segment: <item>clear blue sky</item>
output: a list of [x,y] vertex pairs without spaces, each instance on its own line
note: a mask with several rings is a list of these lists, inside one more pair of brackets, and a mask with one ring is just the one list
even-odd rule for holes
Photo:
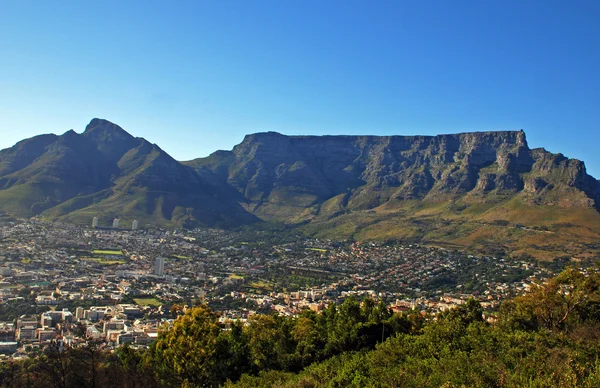
[[399,135],[453,133],[463,131],[525,129],[531,147],[542,147],[585,161],[589,172],[600,179],[600,1],[459,1],[346,1],[230,1],[36,1],[0,0],[0,149],[10,146],[20,139],[42,133],[62,133],[72,128],[80,133],[94,116],[115,122],[134,135],[147,138],[181,161],[204,156],[217,149],[230,149],[248,133],[271,130],[287,134],[356,134]]

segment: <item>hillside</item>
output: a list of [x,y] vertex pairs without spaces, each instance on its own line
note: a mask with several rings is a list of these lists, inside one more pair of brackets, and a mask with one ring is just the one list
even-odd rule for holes
[[444,246],[467,246],[491,253],[507,249],[516,255],[528,254],[541,258],[551,258],[559,255],[596,254],[600,237],[600,183],[586,173],[584,162],[540,149],[529,149],[524,131],[484,132],[428,136],[286,136],[273,132],[250,134],[231,151],[218,151],[207,157],[179,163],[154,144],[132,136],[118,126],[105,120],[93,119],[81,135],[71,130],[60,136],[43,135],[22,141],[0,152],[0,211],[19,217],[41,216],[46,219],[88,224],[93,216],[99,216],[102,224],[109,225],[113,218],[120,217],[125,223],[137,218],[143,225],[232,227],[263,222],[297,229],[310,236],[361,240],[407,238]]
[[412,238],[442,245],[470,246],[493,252],[508,247],[517,254],[527,253],[539,257],[553,257],[558,252],[577,252],[598,241],[600,228],[600,186],[597,180],[587,174],[583,162],[539,149],[529,149],[524,131],[507,131],[431,136],[286,136],[271,132],[249,135],[231,151],[218,151],[208,157],[185,162],[201,174],[213,174],[243,195],[247,201],[246,208],[262,219],[296,225],[306,233],[319,237],[368,239]]
[[249,214],[233,199],[224,194],[220,188],[200,178],[192,169],[177,162],[157,146],[139,138],[135,138],[116,125],[105,120],[93,119],[81,135],[71,130],[60,136],[45,135],[22,141],[14,146],[0,152],[0,208],[10,214],[23,217],[39,215],[48,219],[79,223],[89,223],[93,216],[98,216],[104,224],[109,225],[116,216],[129,222],[136,218],[142,223],[169,226],[183,225],[190,226],[231,226],[255,221],[255,217]]

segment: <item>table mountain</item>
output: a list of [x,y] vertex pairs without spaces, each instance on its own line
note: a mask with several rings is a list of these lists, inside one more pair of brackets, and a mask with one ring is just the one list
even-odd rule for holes
[[213,173],[223,183],[231,186],[246,198],[254,213],[287,221],[290,216],[302,217],[306,209],[315,206],[321,211],[323,206],[340,195],[339,208],[349,210],[364,210],[373,209],[390,202],[411,200],[432,201],[468,199],[473,202],[497,201],[497,197],[520,197],[530,204],[588,208],[600,207],[600,186],[596,180],[587,174],[583,162],[539,149],[529,150],[523,130],[502,132],[487,132],[432,136],[286,136],[272,132],[249,135],[230,152],[220,150],[206,158],[197,159],[184,164],[194,167],[199,174]]
[[584,246],[594,250],[600,237],[600,182],[587,174],[583,162],[540,149],[529,149],[524,131],[483,132],[430,136],[286,136],[273,132],[250,134],[231,151],[218,151],[207,157],[178,163],[156,145],[132,136],[118,126],[105,120],[93,119],[82,134],[69,131],[62,135],[43,135],[22,141],[0,152],[0,210],[18,216],[40,216],[49,219],[87,223],[96,215],[107,225],[113,218],[135,219],[160,225],[209,226],[231,226],[249,224],[262,220],[297,227],[304,233],[322,237],[365,239],[406,238],[448,245],[474,246],[489,250],[508,248],[521,252],[525,248],[535,256],[553,255],[570,243],[574,250]]
[[553,252],[566,241],[598,242],[600,226],[600,183],[586,173],[583,162],[539,149],[529,149],[524,131],[466,133],[434,136],[286,136],[273,132],[250,134],[231,151],[218,151],[208,157],[185,162],[201,175],[210,175],[244,196],[246,209],[262,219],[300,225],[303,232],[322,237],[350,237],[355,239],[386,238],[411,238],[449,244],[519,248],[521,243],[537,256],[536,250]]

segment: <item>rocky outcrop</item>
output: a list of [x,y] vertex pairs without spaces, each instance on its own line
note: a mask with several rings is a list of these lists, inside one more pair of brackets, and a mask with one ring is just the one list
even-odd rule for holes
[[[286,136],[272,132],[249,135],[230,152],[222,151],[215,155],[189,162],[198,171],[212,171],[241,194],[257,208],[299,202],[304,206],[313,206],[341,194],[347,194],[347,209],[367,209],[379,206],[388,201],[416,199],[437,200],[476,196],[481,200],[494,195],[525,195],[536,203],[561,206],[596,206],[600,203],[599,186],[596,180],[588,175],[582,162],[549,153],[541,149],[529,149],[524,131],[504,131],[432,136]],[[577,196],[577,200],[557,201],[554,195],[546,197],[548,192],[561,193],[565,196]],[[576,189],[572,193],[567,188]],[[218,158],[222,163],[214,162]]]

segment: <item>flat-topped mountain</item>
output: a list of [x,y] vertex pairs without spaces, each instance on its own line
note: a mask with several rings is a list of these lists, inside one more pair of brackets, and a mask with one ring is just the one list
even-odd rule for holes
[[583,162],[539,149],[529,149],[524,131],[466,133],[432,136],[286,136],[272,132],[249,135],[231,151],[217,151],[208,157],[185,162],[203,176],[210,176],[212,181],[228,186],[243,195],[245,208],[263,220],[276,221],[298,225],[305,233],[323,237],[350,237],[358,240],[369,239],[408,238],[447,245],[476,246],[486,250],[527,248],[527,252],[536,256],[554,257],[557,252],[565,252],[565,245],[584,241],[595,246],[600,236],[600,183],[587,174]]
[[600,182],[587,174],[583,162],[539,149],[529,149],[524,131],[483,132],[430,136],[286,136],[273,132],[250,134],[231,151],[218,151],[207,157],[179,163],[155,145],[132,136],[118,126],[105,120],[93,119],[82,134],[69,131],[62,135],[43,135],[21,141],[11,148],[0,151],[0,210],[19,216],[39,215],[45,218],[88,224],[94,215],[109,222],[114,216],[127,220],[136,219],[160,225],[211,226],[233,226],[265,221],[283,223],[315,236],[358,239],[411,238],[448,244],[519,248],[527,245],[533,253],[554,252],[566,242],[593,244],[600,236]]
[[431,201],[455,200],[466,197],[473,201],[496,200],[496,196],[513,196],[518,194],[531,203],[572,207],[597,207],[600,203],[600,187],[595,179],[587,175],[583,162],[552,154],[542,149],[529,150],[523,130],[508,132],[487,132],[432,136],[286,136],[272,132],[249,135],[230,152],[220,150],[208,157],[186,162],[201,174],[208,172],[214,174],[224,183],[232,186],[249,201],[251,211],[258,213],[277,214],[286,208],[284,218],[295,209],[302,214],[309,207],[316,206],[321,210],[323,204],[341,196],[339,204],[342,209],[359,210],[373,209],[392,201],[420,200]]

